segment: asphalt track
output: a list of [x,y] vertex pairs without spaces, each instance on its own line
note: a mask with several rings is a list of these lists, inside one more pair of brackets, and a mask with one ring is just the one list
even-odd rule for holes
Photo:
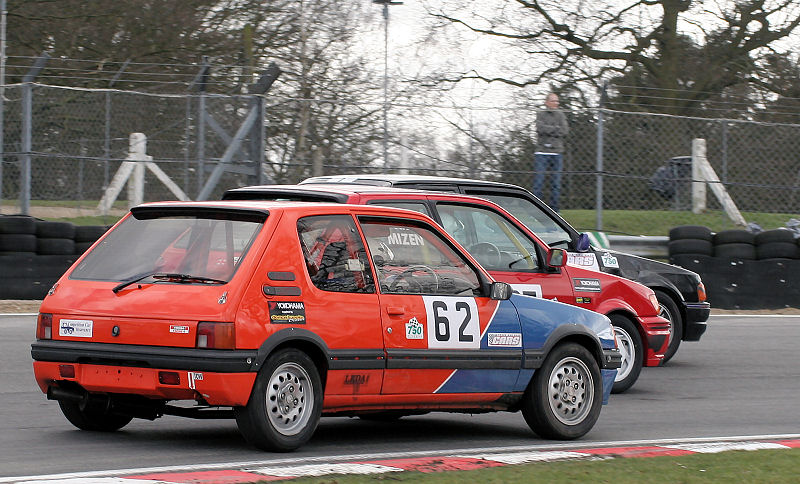
[[800,356],[795,348],[800,340],[800,316],[746,316],[712,316],[706,336],[698,343],[684,343],[675,358],[664,368],[645,368],[637,384],[623,395],[613,395],[593,430],[580,441],[565,443],[540,440],[529,431],[520,414],[501,413],[474,415],[435,413],[384,424],[348,418],[324,418],[311,442],[292,454],[270,454],[255,450],[242,440],[233,421],[198,421],[168,416],[153,422],[136,420],[116,434],[96,434],[76,430],[63,418],[55,402],[47,401],[33,381],[29,349],[34,327],[34,316],[0,316],[0,409],[0,482],[26,481],[32,476],[91,477],[187,470],[235,469],[249,466],[278,467],[306,463],[331,463],[351,458],[396,459],[413,456],[539,451],[571,451],[575,449],[721,440],[779,440],[800,437]]

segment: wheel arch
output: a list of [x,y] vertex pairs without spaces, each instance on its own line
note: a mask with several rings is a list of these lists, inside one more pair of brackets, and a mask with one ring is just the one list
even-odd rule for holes
[[602,345],[599,339],[591,329],[583,325],[577,324],[575,325],[566,325],[557,327],[547,339],[542,349],[542,363],[547,355],[557,346],[565,343],[572,342],[576,343],[586,348],[594,356],[599,368],[603,368],[604,360]]
[[258,371],[264,364],[271,355],[280,350],[287,348],[292,348],[300,350],[309,356],[317,368],[324,388],[328,371],[329,350],[321,337],[310,331],[305,329],[292,327],[280,330],[272,335],[264,341],[258,350],[256,358],[252,365],[252,369]]

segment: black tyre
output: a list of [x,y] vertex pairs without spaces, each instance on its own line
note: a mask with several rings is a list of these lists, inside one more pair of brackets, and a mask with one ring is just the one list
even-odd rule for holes
[[579,438],[591,430],[600,415],[602,403],[602,381],[599,366],[589,350],[575,343],[567,343],[555,347],[550,351],[541,368],[536,371],[523,397],[522,412],[527,424],[541,438],[568,440]]
[[794,232],[786,229],[775,229],[762,232],[755,235],[755,241],[756,245],[760,245],[779,242],[791,243],[795,243]]
[[59,405],[66,418],[76,427],[82,430],[104,432],[110,432],[118,430],[128,424],[133,419],[130,416],[108,413],[106,407],[102,405],[86,405],[82,403],[70,402],[59,400]]
[[36,223],[36,236],[42,238],[55,238],[74,239],[75,235],[75,227],[72,223],[66,222],[47,221],[37,220]]
[[617,372],[612,389],[612,393],[622,393],[629,389],[636,381],[640,374],[643,364],[644,354],[644,350],[641,337],[635,325],[627,317],[617,314],[613,314],[609,316],[611,320],[619,349],[622,356],[622,361],[621,366]]
[[7,252],[36,252],[37,239],[35,235],[29,234],[0,234],[0,251]]
[[682,316],[675,301],[667,294],[662,291],[655,291],[660,308],[658,315],[670,321],[670,331],[669,344],[662,364],[670,360],[679,348],[683,335],[683,323]]
[[37,241],[36,248],[37,254],[44,255],[75,255],[75,243],[73,239],[69,238],[38,238]]
[[35,273],[32,265],[34,257],[14,255],[0,255],[0,276],[0,280],[4,279],[23,278],[35,278]]
[[748,244],[755,244],[755,234],[744,230],[724,230],[713,235],[713,243],[716,245],[741,243]]
[[712,234],[710,229],[704,226],[690,225],[686,225],[682,226],[677,226],[669,230],[669,240],[694,239],[704,240],[710,242],[712,239]]
[[74,252],[77,255],[81,255],[89,249],[94,243],[95,242],[76,242],[74,246],[75,247]]
[[668,244],[668,251],[670,256],[680,254],[713,255],[713,245],[711,241],[696,239],[681,239],[679,240],[671,240]]
[[756,259],[763,260],[763,259],[780,258],[796,259],[800,257],[800,248],[796,243],[780,242],[770,242],[755,247],[755,253]]
[[269,357],[258,375],[247,406],[234,408],[238,428],[248,442],[263,450],[282,452],[294,450],[306,443],[314,433],[320,418],[322,408],[323,390],[319,373],[313,361],[304,353],[291,347],[279,351]]
[[729,243],[715,246],[714,249],[714,253],[715,257],[733,259],[754,260],[756,257],[756,246],[745,243]]
[[74,240],[77,242],[89,242],[93,243],[103,235],[108,229],[104,226],[76,226]]
[[0,216],[0,234],[28,234],[30,235],[35,234],[36,227],[34,218],[27,216]]

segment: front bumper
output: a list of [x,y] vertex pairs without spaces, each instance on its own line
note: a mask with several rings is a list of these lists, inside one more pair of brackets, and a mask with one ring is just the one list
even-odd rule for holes
[[643,360],[643,365],[648,367],[660,365],[663,359],[668,347],[670,331],[669,326],[669,321],[659,316],[650,316],[648,317],[638,317],[638,322],[644,333],[643,341],[645,348],[645,352]]
[[707,329],[706,322],[710,315],[711,305],[707,302],[684,302],[684,309],[686,314],[684,332],[682,339],[686,341],[698,341]]

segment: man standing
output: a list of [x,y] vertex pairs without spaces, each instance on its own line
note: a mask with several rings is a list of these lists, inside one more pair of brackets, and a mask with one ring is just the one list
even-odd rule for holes
[[541,111],[537,115],[536,123],[537,141],[534,164],[534,176],[533,187],[535,195],[539,198],[543,198],[542,190],[546,173],[550,173],[551,183],[550,205],[555,211],[559,211],[559,203],[561,179],[561,172],[563,168],[564,139],[569,130],[565,113],[559,109],[559,97],[554,93],[548,93],[545,102],[546,109]]

